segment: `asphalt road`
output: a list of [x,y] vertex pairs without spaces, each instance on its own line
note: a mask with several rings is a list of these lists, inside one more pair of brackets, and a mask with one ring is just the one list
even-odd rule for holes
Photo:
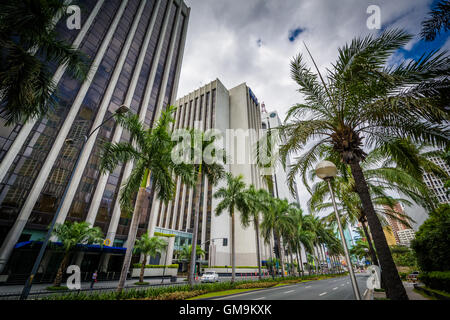
[[[275,287],[229,296],[216,298],[212,300],[353,300],[355,299],[349,275],[348,276],[340,277],[322,280],[304,282],[299,284]],[[369,274],[356,274],[356,277],[360,294],[362,299],[367,288],[366,283]]]

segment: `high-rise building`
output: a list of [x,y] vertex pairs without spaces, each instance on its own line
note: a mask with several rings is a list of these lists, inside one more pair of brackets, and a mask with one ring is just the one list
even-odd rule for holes
[[403,245],[410,246],[411,241],[415,238],[415,233],[413,229],[405,229],[397,232],[397,235],[399,239],[399,244]]
[[[448,188],[444,187],[444,182],[438,177],[431,173],[425,173],[423,176],[424,181],[427,186],[435,195],[440,203],[450,203],[450,196]],[[428,159],[438,166],[450,176],[450,167],[445,161],[445,160],[440,157],[436,156],[433,156]]]
[[404,218],[405,213],[401,204],[397,203],[396,205],[391,208],[391,207],[384,205],[384,211],[388,213],[389,213],[389,215],[385,215],[386,219],[387,220],[392,231],[392,233],[395,239],[397,244],[400,244],[400,240],[398,235],[398,231],[399,232],[403,230],[410,229],[409,227],[400,221],[400,220],[404,220],[405,222],[405,216]]
[[[36,253],[27,247],[28,241],[41,240],[59,205],[61,209],[57,222],[72,221],[86,221],[101,228],[114,247],[122,247],[126,241],[131,218],[120,211],[117,197],[120,185],[126,180],[131,170],[131,164],[120,166],[112,173],[101,175],[99,171],[99,159],[103,144],[107,141],[119,142],[129,140],[129,134],[113,120],[103,123],[123,104],[129,107],[148,127],[152,125],[162,108],[175,100],[182,61],[190,10],[182,0],[80,0],[71,2],[81,8],[81,29],[69,30],[65,20],[58,21],[55,27],[60,39],[67,41],[80,50],[89,58],[89,77],[84,81],[77,81],[66,74],[64,65],[52,66],[59,99],[56,109],[41,120],[35,120],[9,128],[0,127],[0,272],[6,272],[4,266],[8,263],[8,269],[16,273],[27,273]],[[147,231],[148,219],[148,214],[138,227],[140,233]],[[82,148],[84,137],[101,124],[101,128],[90,137]],[[63,193],[73,170],[74,175],[62,204]],[[81,150],[80,161],[74,166]],[[70,138],[74,143],[64,143]]]
[[[235,176],[242,174],[247,185],[253,184],[257,188],[265,188],[258,166],[251,161],[251,149],[255,144],[261,129],[261,118],[259,102],[249,87],[244,83],[229,90],[217,79],[177,100],[175,104],[177,108],[175,119],[174,130],[186,128],[197,128],[203,130],[214,129],[219,130],[228,160],[225,166],[227,172],[231,172]],[[198,234],[198,243],[206,252],[205,262],[212,266],[218,266],[231,265],[231,219],[228,212],[224,212],[219,216],[215,216],[215,210],[220,200],[213,197],[214,193],[226,183],[223,179],[217,186],[211,186],[204,176],[199,198],[195,196],[192,188],[182,184],[178,179],[175,198],[166,206],[154,198],[152,209],[150,228],[151,233],[157,228],[163,228],[193,233],[195,201],[200,201],[200,210]],[[236,266],[256,266],[256,234],[252,225],[245,229],[240,223],[239,212],[236,212],[235,222],[236,252]],[[262,256],[263,260],[269,257],[269,247],[264,245],[261,240]],[[244,138],[249,129],[253,129],[254,134],[250,133]]]

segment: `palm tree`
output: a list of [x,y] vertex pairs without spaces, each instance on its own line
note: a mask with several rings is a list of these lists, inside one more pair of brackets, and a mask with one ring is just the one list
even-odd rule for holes
[[[188,276],[191,274],[191,268],[192,264],[190,259],[192,254],[192,245],[185,245],[179,250],[178,250],[176,254],[179,261],[186,261],[187,263],[188,271],[187,269]],[[195,249],[196,254],[196,258],[204,256],[206,252],[200,247],[202,246],[197,245]],[[196,271],[195,270],[195,266],[192,270]]]
[[67,70],[72,77],[83,81],[87,75],[86,56],[64,41],[58,39],[54,26],[56,17],[65,17],[68,4],[64,1],[44,0],[31,0],[29,1],[2,1],[0,7],[0,113],[8,125],[25,122],[32,118],[39,118],[55,107],[58,100],[54,92],[56,87],[49,68],[51,63],[58,65],[67,65]]
[[145,267],[147,259],[147,256],[154,257],[159,253],[161,254],[163,250],[167,247],[168,243],[164,240],[158,237],[151,237],[146,233],[141,236],[141,239],[137,240],[134,247],[134,253],[140,253],[143,255],[143,259],[141,265],[140,279],[139,282],[142,283],[144,282],[144,277]]
[[289,237],[289,235],[294,227],[292,218],[289,214],[290,205],[287,200],[281,200],[277,198],[272,198],[270,206],[270,210],[265,211],[263,214],[263,220],[261,224],[261,228],[263,235],[264,239],[270,239],[273,233],[274,237],[275,236],[277,244],[282,272],[282,276],[284,277],[285,273],[284,261],[283,256],[284,256],[281,244],[283,236]]
[[222,199],[215,209],[215,214],[218,216],[222,214],[226,210],[228,211],[231,218],[231,226],[232,262],[232,277],[231,282],[234,283],[235,281],[235,271],[236,267],[235,262],[235,210],[239,210],[242,213],[246,214],[249,209],[247,202],[245,191],[246,185],[243,180],[243,176],[241,175],[234,177],[231,173],[227,173],[226,176],[227,183],[226,187],[222,187],[214,193],[214,198],[218,199]]
[[261,279],[261,265],[260,242],[259,217],[261,213],[267,211],[270,204],[270,194],[266,190],[262,189],[256,189],[254,185],[250,185],[248,189],[245,191],[246,195],[246,199],[249,209],[249,210],[241,213],[241,223],[246,229],[252,221],[255,229],[256,237],[257,261],[258,268],[259,272],[259,279]]
[[366,157],[365,149],[380,146],[395,138],[409,136],[414,143],[423,142],[442,147],[448,144],[449,128],[447,122],[450,116],[445,109],[446,103],[436,88],[449,88],[448,77],[441,77],[449,74],[450,58],[443,53],[433,52],[424,55],[417,61],[404,62],[394,67],[387,67],[386,64],[391,55],[411,40],[412,36],[400,30],[386,30],[376,38],[370,35],[366,37],[354,39],[351,44],[339,49],[339,58],[329,71],[325,81],[313,60],[317,75],[307,67],[301,54],[294,58],[291,64],[291,73],[305,99],[305,103],[293,106],[289,111],[284,125],[279,128],[282,136],[287,137],[286,142],[280,147],[280,155],[284,164],[289,154],[297,152],[313,139],[313,145],[302,156],[297,156],[288,175],[289,185],[292,190],[295,175],[314,161],[324,146],[331,146],[340,156],[342,162],[350,166],[356,189],[359,196],[371,230],[381,266],[387,283],[386,289],[387,297],[391,299],[408,299],[392,257],[380,223],[376,215],[367,184],[360,164]]
[[104,239],[104,235],[99,227],[91,227],[89,223],[85,222],[73,222],[67,221],[63,224],[56,224],[51,234],[58,239],[62,244],[64,252],[64,256],[59,266],[53,285],[55,287],[60,287],[64,270],[65,270],[74,248],[79,244],[85,245],[88,244],[102,244]]
[[430,13],[429,12],[430,17],[422,22],[422,30],[420,36],[427,41],[433,41],[443,28],[443,32],[447,32],[450,28],[450,0],[442,0],[435,4],[434,6]]
[[[171,140],[170,125],[174,120],[171,116],[176,109],[170,105],[163,113],[153,128],[145,129],[144,124],[140,122],[137,116],[128,114],[116,116],[117,122],[130,132],[130,142],[109,143],[105,144],[100,166],[102,173],[111,172],[120,164],[132,161],[136,163],[127,181],[122,187],[120,194],[120,201],[121,209],[132,216],[127,242],[128,243],[117,291],[121,292],[124,286],[132,256],[132,249],[134,245],[141,214],[143,201],[147,193],[146,189],[150,182],[153,189],[158,198],[166,203],[173,198],[175,186],[173,174],[181,177],[182,182],[186,184],[193,184],[193,166],[185,163],[175,163],[171,158],[172,151],[176,146],[176,142]],[[134,201],[137,192],[136,202]]]
[[[191,148],[195,158],[196,152],[201,151],[201,157],[194,162],[194,170],[197,176],[197,180],[193,192],[195,196],[195,200],[193,236],[193,243],[197,243],[200,208],[200,197],[203,178],[206,176],[209,184],[215,187],[219,181],[225,176],[225,170],[223,165],[219,161],[224,159],[223,150],[217,151],[214,145],[215,138],[201,131],[192,128],[191,133]],[[193,268],[188,276],[190,285],[194,285],[194,271]],[[196,246],[191,254],[191,264],[195,264],[196,258]],[[201,141],[201,150],[196,150],[198,141]],[[209,155],[207,152],[211,151]]]

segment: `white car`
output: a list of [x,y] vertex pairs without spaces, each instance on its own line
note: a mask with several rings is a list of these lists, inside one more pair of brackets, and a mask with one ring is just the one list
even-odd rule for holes
[[213,271],[208,271],[203,274],[200,279],[202,283],[205,282],[217,282],[219,281],[219,277],[217,273]]

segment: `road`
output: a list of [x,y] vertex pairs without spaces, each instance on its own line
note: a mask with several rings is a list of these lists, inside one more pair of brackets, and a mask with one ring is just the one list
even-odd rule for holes
[[[259,290],[231,296],[216,298],[212,300],[353,300],[355,299],[349,275],[348,276],[333,278],[323,280],[311,281],[293,285],[282,286]],[[366,289],[366,281],[369,275],[367,274],[357,274],[356,277],[361,296],[362,298]]]

